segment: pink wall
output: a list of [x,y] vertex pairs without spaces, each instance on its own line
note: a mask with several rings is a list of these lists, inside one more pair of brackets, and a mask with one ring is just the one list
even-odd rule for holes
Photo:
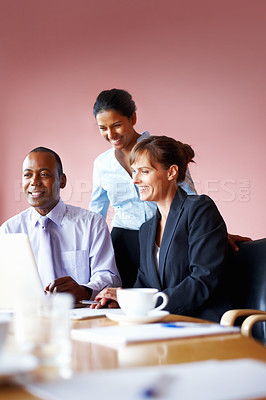
[[138,107],[137,131],[148,129],[152,134],[167,134],[191,144],[196,152],[196,163],[191,170],[199,192],[208,193],[216,202],[231,232],[258,238],[266,236],[266,220],[265,203],[266,193],[265,176],[266,168],[265,153],[266,137],[265,133],[266,9],[266,0],[22,0],[5,0],[0,2],[0,85],[1,89],[0,106],[2,188],[0,198],[1,222],[27,207],[20,189],[21,164],[26,153],[34,147],[41,145],[50,147],[61,155],[68,178],[68,186],[62,193],[65,202],[87,207],[90,198],[92,177],[92,165],[94,158],[108,147],[98,133],[92,113],[92,106],[97,95],[101,90],[115,87],[128,89],[133,95]]

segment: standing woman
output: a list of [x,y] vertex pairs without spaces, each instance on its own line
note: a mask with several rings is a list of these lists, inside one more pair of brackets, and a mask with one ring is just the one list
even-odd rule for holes
[[[169,299],[166,309],[172,313],[202,318],[218,322],[224,312],[231,307],[226,288],[226,258],[228,246],[227,232],[225,224],[214,202],[206,195],[188,195],[178,184],[184,179],[188,163],[194,158],[194,152],[191,147],[168,137],[162,136],[152,136],[136,144],[129,159],[134,170],[134,183],[138,186],[141,201],[155,201],[158,207],[155,215],[141,227],[139,236],[140,246],[140,263],[135,287],[150,288],[155,288],[167,294]],[[98,308],[105,305],[107,301],[116,300],[116,288],[106,288],[95,297],[100,301]]]
[[[102,136],[111,144],[112,148],[98,156],[94,163],[93,176],[93,186],[90,207],[89,209],[106,217],[109,205],[113,206],[114,214],[112,222],[112,230],[111,234],[114,248],[117,266],[122,280],[123,287],[132,287],[135,283],[139,261],[139,245],[138,236],[140,226],[154,215],[157,205],[153,202],[145,202],[141,201],[139,192],[132,179],[132,171],[129,160],[129,155],[135,144],[150,136],[147,131],[141,134],[137,133],[134,127],[137,119],[136,112],[136,106],[130,94],[126,90],[113,89],[101,92],[96,99],[93,112]],[[188,171],[183,181],[179,183],[189,195],[196,193],[195,187]]]

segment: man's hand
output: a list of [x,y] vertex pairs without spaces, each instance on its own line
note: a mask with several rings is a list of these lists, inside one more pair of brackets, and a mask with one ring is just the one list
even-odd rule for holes
[[73,295],[75,299],[76,304],[77,303],[81,300],[86,299],[90,299],[92,291],[91,289],[85,286],[81,285],[78,284],[74,279],[69,276],[65,276],[65,277],[58,278],[54,280],[55,281],[51,283],[44,289],[49,293],[61,293],[65,292],[69,293]]
[[99,301],[99,304],[96,305],[92,305],[91,308],[100,308],[108,306],[108,308],[119,308],[119,306],[117,300],[117,290],[122,289],[120,288],[113,288],[109,287],[104,289],[95,297],[96,302],[97,301]]
[[239,251],[239,249],[236,243],[237,242],[238,242],[252,241],[252,239],[248,237],[243,237],[238,235],[228,234],[228,240],[229,244],[235,252]]

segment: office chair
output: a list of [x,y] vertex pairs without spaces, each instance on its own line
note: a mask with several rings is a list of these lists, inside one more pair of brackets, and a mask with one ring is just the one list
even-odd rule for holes
[[[231,296],[233,304],[233,309],[225,312],[221,319],[220,324],[227,326],[231,326],[240,322],[242,335],[251,336],[266,344],[266,329],[265,325],[266,317],[266,238],[249,242],[239,242],[239,252],[234,252],[230,247],[229,251],[228,264],[229,284]],[[244,322],[242,317],[247,317]]]

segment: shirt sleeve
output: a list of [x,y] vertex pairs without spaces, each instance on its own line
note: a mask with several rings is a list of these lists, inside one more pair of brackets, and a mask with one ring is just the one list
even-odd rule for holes
[[0,234],[5,233],[7,233],[8,232],[6,228],[6,224],[4,222],[0,227]]
[[99,214],[106,218],[107,213],[109,205],[109,201],[108,196],[106,190],[103,189],[101,182],[101,178],[102,172],[100,164],[98,163],[96,158],[94,163],[93,172],[93,185],[92,190],[91,201],[89,207],[90,210]]
[[197,194],[197,192],[192,178],[188,167],[187,169],[185,179],[183,182],[179,183],[179,186],[186,191],[188,195],[192,195]]
[[6,221],[0,226],[0,234],[14,233],[21,232],[21,228],[19,231],[14,224],[14,227],[11,219]]
[[119,273],[116,266],[114,252],[108,227],[105,221],[102,217],[97,216],[97,221],[92,228],[91,235],[89,256],[90,260],[90,270],[91,274],[89,283],[86,286],[93,290],[91,298],[94,299],[97,294],[106,287],[117,287],[121,286],[121,281]]

